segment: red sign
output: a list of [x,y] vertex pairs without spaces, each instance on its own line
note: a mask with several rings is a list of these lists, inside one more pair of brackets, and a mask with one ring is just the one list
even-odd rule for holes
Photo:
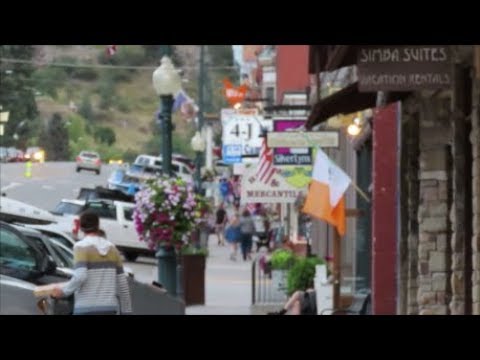
[[233,85],[228,79],[224,79],[224,93],[227,100],[231,106],[233,106],[244,101],[248,88],[246,85],[242,85],[236,88]]

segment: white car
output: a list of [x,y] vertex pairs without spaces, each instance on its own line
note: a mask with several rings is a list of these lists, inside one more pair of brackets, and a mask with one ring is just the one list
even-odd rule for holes
[[[181,178],[187,182],[193,182],[193,170],[188,164],[183,161],[172,159],[172,170],[176,176]],[[140,155],[135,159],[134,165],[146,166],[152,168],[157,168],[160,172],[163,166],[162,157],[158,157],[149,155]]]

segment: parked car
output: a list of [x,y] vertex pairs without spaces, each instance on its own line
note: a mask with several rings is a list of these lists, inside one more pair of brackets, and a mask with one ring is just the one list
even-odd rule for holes
[[[193,182],[193,175],[195,167],[188,162],[188,158],[184,157],[179,157],[177,154],[177,160],[172,155],[172,170],[178,178],[179,177],[188,182]],[[160,172],[162,171],[163,162],[161,156],[159,157],[148,155],[138,155],[133,165],[140,165],[150,167],[156,169]]]
[[71,233],[74,239],[78,239],[82,237],[79,227],[79,214],[88,210],[97,214],[100,219],[100,226],[106,233],[108,239],[118,247],[128,261],[135,261],[139,255],[154,256],[154,252],[148,248],[145,242],[139,241],[138,237],[133,224],[133,212],[135,204],[131,202],[127,202],[104,199],[91,200],[62,200],[65,202],[74,202],[82,205],[76,214],[64,214],[56,218],[57,222],[56,226],[58,230],[67,233]]
[[79,214],[82,210],[85,204],[85,201],[74,199],[62,199],[51,212],[54,215],[75,215]]
[[102,164],[100,156],[98,153],[91,151],[81,151],[79,155],[77,156],[76,161],[76,172],[79,172],[81,170],[86,170],[95,171],[98,176],[101,171]]

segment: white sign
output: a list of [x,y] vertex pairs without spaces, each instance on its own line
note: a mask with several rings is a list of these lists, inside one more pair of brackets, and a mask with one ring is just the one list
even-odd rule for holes
[[297,188],[289,184],[283,176],[279,172],[275,173],[267,183],[262,182],[257,179],[256,174],[257,169],[256,166],[251,166],[246,169],[242,177],[241,192],[241,204],[254,203],[294,203],[301,194],[305,195],[307,191],[307,187]]
[[267,134],[267,145],[271,148],[300,148],[318,146],[325,148],[337,148],[339,145],[339,131],[322,131],[320,132],[271,132]]
[[242,149],[241,156],[249,155],[252,156],[258,155],[263,140],[260,136],[263,128],[266,131],[272,131],[272,120],[266,120],[259,114],[257,109],[247,109],[243,110],[227,109],[222,109],[222,141],[224,146],[236,145],[240,145]]

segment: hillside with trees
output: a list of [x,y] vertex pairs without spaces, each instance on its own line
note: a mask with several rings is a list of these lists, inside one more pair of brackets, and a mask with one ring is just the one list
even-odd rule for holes
[[[163,45],[118,45],[116,53],[110,57],[106,51],[106,45],[49,45],[45,46],[1,45],[0,50],[1,63],[0,104],[11,113],[2,142],[2,146],[13,146],[24,149],[28,146],[45,146],[48,160],[73,159],[81,149],[98,150],[104,159],[119,158],[130,160],[137,154],[143,152],[154,154],[160,153],[160,129],[155,118],[159,107],[159,101],[152,85],[152,73],[158,65]],[[232,67],[233,63],[232,47],[228,45],[207,46],[207,69],[205,83],[206,97],[205,112],[218,112],[225,104],[222,94],[222,78],[229,77],[233,82],[239,77]],[[197,101],[199,46],[174,45],[172,58],[176,67],[182,70],[183,87],[192,99]],[[185,120],[178,114],[174,114],[173,119],[175,126],[173,141],[174,151],[191,156],[190,140],[195,131],[195,122]],[[62,140],[53,149],[49,144],[49,139],[58,139],[61,134]],[[18,62],[11,62],[7,59],[14,59]]]

